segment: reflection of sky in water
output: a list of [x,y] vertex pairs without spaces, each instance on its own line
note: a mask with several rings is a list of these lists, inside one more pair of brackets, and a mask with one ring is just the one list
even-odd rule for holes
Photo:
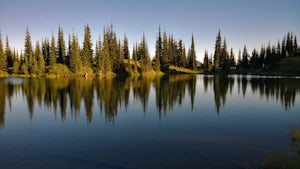
[[[165,111],[158,112],[157,103],[157,94],[155,82],[144,85],[142,90],[138,87],[130,86],[128,101],[128,107],[126,107],[123,96],[118,98],[117,111],[112,119],[107,119],[104,105],[100,106],[99,99],[104,102],[105,98],[97,96],[97,89],[93,89],[91,122],[87,120],[86,103],[82,97],[80,101],[80,110],[76,113],[71,107],[71,93],[66,93],[66,115],[63,119],[59,103],[60,96],[58,97],[57,108],[54,108],[53,100],[47,107],[46,96],[53,99],[54,95],[45,95],[40,106],[36,97],[34,100],[33,114],[31,119],[28,110],[28,95],[33,93],[32,87],[27,89],[23,86],[16,90],[11,99],[11,110],[6,100],[5,124],[0,131],[0,161],[2,166],[14,168],[26,167],[45,168],[81,168],[85,166],[89,168],[194,168],[201,166],[208,168],[232,168],[243,165],[247,162],[257,162],[270,152],[274,150],[289,150],[288,134],[292,128],[300,127],[299,84],[295,97],[295,103],[287,111],[282,104],[279,97],[267,96],[258,89],[253,93],[251,85],[252,81],[248,80],[245,95],[243,95],[242,88],[238,92],[238,83],[235,79],[231,94],[228,88],[226,92],[223,87],[227,85],[223,79],[219,79],[219,86],[214,86],[214,79],[208,82],[207,92],[204,88],[204,81],[203,76],[198,76],[195,81],[173,79],[172,83],[165,81],[159,86],[162,93],[166,88],[169,92],[181,90],[183,84],[184,94],[180,105],[177,99],[171,101],[172,93],[164,93],[161,97],[166,96],[168,103]],[[219,114],[216,110],[215,92],[214,88],[219,88],[220,96],[225,93],[225,102],[221,101]],[[82,91],[83,96],[89,90],[85,90],[87,86],[80,87],[79,80],[69,85],[76,85],[76,91]],[[191,95],[188,85],[195,85],[194,106],[192,110]],[[55,86],[50,87],[50,83],[44,83],[49,86],[46,91],[57,92],[64,92],[63,87],[55,90]],[[104,97],[109,91],[100,88]],[[123,92],[118,88],[114,88],[112,83],[112,91]],[[145,112],[142,102],[147,100]],[[82,81],[86,85],[89,81]],[[72,86],[65,86],[66,90]],[[80,93],[74,96],[81,97]],[[139,80],[137,84],[142,84]],[[96,87],[96,83],[91,83]],[[35,81],[32,85],[39,82]]]

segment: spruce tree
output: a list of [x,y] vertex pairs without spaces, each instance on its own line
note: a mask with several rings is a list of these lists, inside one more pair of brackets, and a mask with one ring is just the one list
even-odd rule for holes
[[130,59],[130,56],[128,44],[128,37],[127,39],[126,35],[124,35],[123,49],[123,53],[124,59]]
[[16,55],[14,57],[14,61],[12,71],[13,74],[18,74],[20,70],[20,63],[19,54],[17,53],[13,54]]
[[166,32],[164,32],[163,37],[163,49],[162,56],[160,60],[161,60],[161,68],[163,72],[164,70],[164,72],[168,70],[169,66],[169,55],[168,51],[169,53],[168,46],[169,48],[168,42],[169,44]]
[[152,66],[149,54],[147,43],[145,37],[144,33],[143,36],[143,37],[141,42],[138,48],[138,50],[137,54],[138,58],[140,58],[141,69],[142,73],[145,73],[152,70]]
[[189,64],[189,68],[193,70],[196,70],[197,66],[196,68],[196,55],[194,41],[194,37],[192,34],[191,49],[190,47],[189,58],[189,62],[188,60]]
[[159,31],[158,36],[156,42],[156,47],[155,62],[155,69],[156,71],[160,71],[161,69],[161,59],[163,56],[163,45],[161,34],[161,29],[159,25]]
[[34,60],[33,51],[32,47],[31,38],[28,28],[26,30],[25,39],[25,43],[24,48],[25,46],[24,55],[24,62],[22,66],[23,66],[23,73],[26,73],[31,70]]
[[72,48],[71,52],[72,50],[70,57],[70,70],[74,73],[76,73],[81,70],[81,66],[82,64],[80,58],[80,50],[78,42],[78,38],[74,35],[72,37]]
[[296,57],[299,53],[298,54],[298,49],[297,38],[295,35],[294,40],[293,47],[293,51]]
[[0,33],[0,71],[2,71],[6,72],[7,70],[7,58],[4,52],[3,47],[2,38]]
[[137,55],[137,45],[133,45],[133,50],[132,57],[134,64],[133,72],[136,73],[138,73],[137,62],[138,64]]
[[223,44],[221,52],[220,65],[223,71],[224,70],[226,71],[229,70],[230,66],[229,68],[229,55],[227,49],[227,45],[225,37],[223,43]]
[[86,25],[84,29],[84,39],[82,53],[81,57],[82,63],[83,66],[89,68],[92,66],[92,62],[93,52],[91,38],[91,33],[90,29],[88,25]]
[[45,38],[42,43],[42,51],[44,58],[46,67],[47,66],[49,66],[50,62],[50,46],[49,39],[47,38]]
[[241,49],[239,49],[238,56],[237,65],[237,69],[240,69],[241,67],[242,60],[241,55]]
[[205,72],[209,71],[209,64],[208,53],[206,49],[205,51],[203,63],[203,68],[204,72]]
[[40,75],[44,74],[45,72],[45,63],[43,54],[42,54],[39,42],[37,40],[35,48],[35,55],[36,61],[38,68],[37,74]]
[[179,59],[178,60],[179,67],[186,67],[186,59],[185,48],[182,40],[179,40],[178,45],[178,55]]
[[219,29],[218,34],[216,38],[215,48],[214,59],[214,65],[215,69],[218,69],[216,70],[220,69],[220,64],[221,50],[222,50],[221,43],[222,43],[221,34],[220,30]]
[[9,45],[8,35],[7,37],[6,35],[6,40],[5,53],[7,60],[7,68],[12,68],[13,66],[13,64],[14,60],[12,51]]
[[248,68],[248,64],[249,60],[248,59],[249,55],[247,51],[246,45],[245,44],[243,51],[241,63],[241,67],[244,69],[247,69]]
[[101,56],[103,60],[104,74],[107,74],[112,72],[112,68],[110,55],[109,50],[109,41],[108,37],[109,39],[108,35],[104,34],[103,44],[101,52]]
[[63,29],[59,26],[58,31],[58,35],[57,54],[58,52],[57,57],[58,55],[57,62],[65,65],[66,65],[66,48],[65,44],[64,37]]
[[51,42],[50,51],[49,66],[52,66],[57,63],[57,51],[55,43],[55,39],[53,35],[52,34]]

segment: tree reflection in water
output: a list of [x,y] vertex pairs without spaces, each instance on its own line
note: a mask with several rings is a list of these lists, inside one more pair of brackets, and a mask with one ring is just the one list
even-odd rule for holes
[[94,104],[98,104],[100,108],[100,113],[104,113],[106,120],[113,123],[119,109],[123,105],[126,111],[130,105],[130,97],[139,102],[140,102],[143,108],[145,114],[149,102],[150,92],[155,92],[156,106],[159,117],[171,110],[176,105],[182,105],[186,96],[190,97],[192,111],[194,108],[197,85],[203,85],[205,93],[211,85],[213,89],[215,106],[217,113],[220,113],[220,108],[226,106],[226,96],[236,90],[246,98],[246,92],[259,93],[260,97],[268,100],[272,99],[280,102],[285,109],[287,110],[294,106],[296,98],[296,94],[300,89],[300,79],[292,78],[266,78],[246,76],[223,76],[219,75],[211,76],[198,76],[203,79],[203,84],[197,83],[197,75],[171,75],[162,77],[148,78],[127,78],[105,79],[87,79],[83,78],[69,79],[27,79],[20,83],[15,83],[2,77],[0,80],[0,127],[5,126],[5,111],[10,108],[13,97],[22,97],[27,104],[28,112],[31,120],[34,116],[34,112],[35,106],[45,107],[56,115],[58,111],[62,121],[66,120],[68,113],[76,119],[84,107],[87,122],[91,122],[93,118],[93,108]]

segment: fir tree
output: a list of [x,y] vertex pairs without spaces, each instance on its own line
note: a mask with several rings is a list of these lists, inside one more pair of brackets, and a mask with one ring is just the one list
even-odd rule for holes
[[130,56],[128,44],[128,37],[127,39],[126,35],[124,35],[123,49],[123,53],[124,59],[130,59]]
[[229,62],[229,67],[235,67],[236,66],[235,57],[233,52],[233,48],[232,47],[230,51]]
[[144,34],[141,42],[138,48],[138,50],[137,54],[138,58],[140,58],[141,69],[142,73],[144,73],[152,70],[152,66],[149,54],[147,43],[145,37],[145,36]]
[[134,67],[133,71],[134,73],[138,73],[137,64],[138,63],[137,56],[137,45],[133,45],[133,49],[132,58],[134,63]]
[[[24,48],[25,46],[24,55],[24,59],[25,57],[24,61],[23,70],[22,68],[23,72],[24,73],[28,74],[28,69],[30,71],[32,67],[34,60],[33,51],[32,47],[31,38],[28,28],[26,30],[25,39],[25,43]],[[27,70],[25,70],[26,68]]]
[[49,66],[50,62],[50,46],[49,39],[47,38],[43,40],[42,47],[42,51],[44,58],[46,67],[47,66]]
[[208,53],[206,49],[205,51],[203,63],[203,68],[204,72],[205,72],[209,71],[209,64]]
[[238,57],[237,64],[237,69],[240,69],[241,67],[242,60],[241,55],[241,49],[239,49]]
[[248,61],[249,63],[248,57],[249,59],[249,55],[247,51],[246,45],[245,44],[243,51],[241,63],[241,67],[244,69],[247,69],[249,64]]
[[86,67],[90,68],[92,64],[93,48],[92,50],[91,34],[90,29],[88,25],[86,25],[84,29],[84,39],[82,53],[81,57],[82,63],[83,66]]
[[168,70],[169,66],[169,59],[168,46],[169,48],[168,42],[169,44],[166,32],[164,32],[163,39],[163,49],[162,56],[160,60],[161,60],[161,68],[163,72],[164,70],[164,72]]
[[0,71],[2,71],[6,72],[7,70],[7,58],[4,52],[3,47],[2,38],[0,33]]
[[161,69],[161,59],[163,56],[163,48],[161,33],[161,29],[159,25],[159,31],[158,36],[156,42],[156,47],[155,62],[155,69],[156,71],[160,71]]
[[219,29],[218,34],[216,38],[215,48],[214,61],[214,65],[215,69],[220,69],[220,63],[221,59],[220,61],[221,55],[221,49],[222,51],[221,42],[222,44],[221,33]]
[[42,54],[39,42],[37,40],[35,48],[35,55],[37,67],[38,70],[37,70],[36,74],[41,75],[44,73],[45,73],[45,63],[43,54]]
[[229,68],[229,55],[227,49],[227,45],[226,40],[224,37],[223,45],[221,51],[220,64],[220,68],[221,66],[222,70],[226,70],[225,71],[229,70],[230,66]]
[[16,55],[15,53],[14,59],[13,68],[12,69],[12,73],[17,74],[19,73],[20,69],[20,61],[18,53]]
[[55,39],[53,35],[52,34],[51,42],[50,51],[49,66],[52,66],[57,63],[57,51],[55,43]]
[[80,58],[80,50],[77,37],[74,34],[72,37],[72,48],[71,52],[72,50],[70,57],[70,70],[75,73],[76,73],[81,70],[81,66],[82,64]]
[[178,66],[181,67],[186,67],[186,59],[185,48],[183,43],[182,40],[179,40],[178,45],[178,58],[179,56],[178,61]]
[[299,54],[298,51],[297,37],[295,36],[294,38],[293,51],[296,56]]
[[8,35],[7,37],[6,35],[6,40],[5,53],[7,60],[7,68],[12,68],[13,66],[13,64],[14,60],[12,51],[9,45]]
[[112,68],[109,50],[109,41],[108,37],[109,39],[108,35],[104,34],[103,44],[101,52],[101,56],[103,61],[103,65],[104,71],[103,69],[104,74],[106,74],[112,72]]
[[63,29],[59,26],[58,31],[58,39],[57,50],[58,54],[56,55],[58,55],[57,62],[62,64],[66,65],[66,48],[65,44],[64,37]]
[[189,60],[189,68],[193,70],[196,70],[197,66],[196,68],[196,55],[194,41],[194,37],[192,34],[191,49],[190,47],[189,58],[188,56]]

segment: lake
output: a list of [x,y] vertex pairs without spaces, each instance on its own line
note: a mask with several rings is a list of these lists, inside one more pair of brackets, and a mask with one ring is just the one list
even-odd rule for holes
[[178,168],[182,169],[207,168],[244,168],[249,165],[258,164],[266,157],[275,152],[295,153],[290,141],[291,130],[300,128],[300,78],[291,78],[260,76],[239,76],[172,75],[159,78],[127,78],[105,79],[46,79],[0,78],[0,169],[36,168],[76,168],[80,169],[89,168],[132,169],[156,169]]

